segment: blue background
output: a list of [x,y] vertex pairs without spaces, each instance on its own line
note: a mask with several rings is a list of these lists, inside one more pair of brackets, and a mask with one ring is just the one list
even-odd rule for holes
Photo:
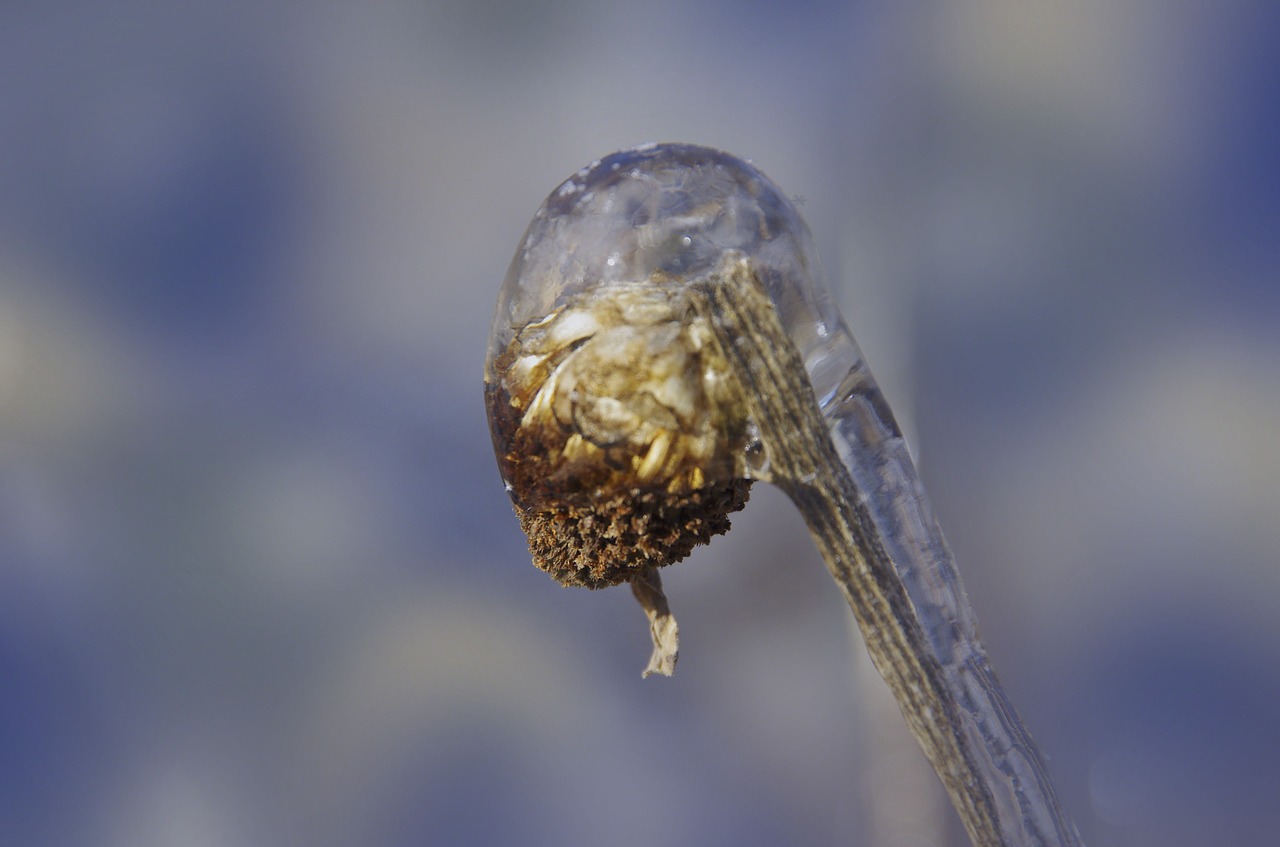
[[799,199],[847,318],[911,437],[1001,675],[1049,757],[1064,797],[1091,846],[1265,844],[1280,830],[1280,159],[1280,8],[1273,3],[1013,2],[942,4],[473,2],[53,2],[0,9],[0,843],[19,845],[893,845],[964,844],[964,837],[864,655],[848,616],[789,502],[761,486],[731,532],[666,575],[685,648],[676,679],[640,680],[648,635],[627,591],[563,591],[531,566],[492,459],[480,393],[489,310],[525,224],[546,193],[589,160],[642,141],[697,141],[749,158]]

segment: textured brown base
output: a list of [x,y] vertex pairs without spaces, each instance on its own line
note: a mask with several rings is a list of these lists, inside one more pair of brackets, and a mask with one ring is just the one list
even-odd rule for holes
[[728,483],[708,486],[685,495],[672,495],[661,491],[615,496],[586,508],[571,508],[543,511],[516,510],[536,565],[564,585],[601,588],[626,582],[644,568],[664,566],[684,559],[696,545],[707,543],[713,536],[727,532],[730,527],[728,515],[743,508],[749,496],[750,480],[736,480]]

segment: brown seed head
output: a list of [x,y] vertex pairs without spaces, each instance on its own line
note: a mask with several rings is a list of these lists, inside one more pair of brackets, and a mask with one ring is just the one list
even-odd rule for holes
[[712,331],[679,286],[652,280],[585,294],[517,330],[508,348],[496,358],[485,395],[497,457],[536,564],[564,584],[596,588],[627,581],[643,567],[666,565],[686,557],[693,547],[730,528],[727,516],[745,505],[749,487],[742,464],[750,436],[738,387]]

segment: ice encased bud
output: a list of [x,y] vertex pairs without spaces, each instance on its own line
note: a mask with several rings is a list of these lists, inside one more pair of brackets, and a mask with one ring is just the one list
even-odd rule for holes
[[563,583],[597,587],[631,579],[639,569],[669,564],[729,527],[727,515],[745,504],[750,478],[759,478],[754,424],[744,410],[739,381],[706,314],[697,314],[698,291],[724,284],[730,268],[743,268],[763,286],[822,396],[831,394],[858,357],[821,278],[808,229],[793,205],[774,183],[745,161],[703,146],[645,145],[611,155],[581,170],[554,190],[535,214],[509,269],[496,307],[485,370],[486,400],[498,463],[537,564]]

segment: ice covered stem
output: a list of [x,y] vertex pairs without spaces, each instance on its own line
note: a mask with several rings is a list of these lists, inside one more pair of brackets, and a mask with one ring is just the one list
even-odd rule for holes
[[[839,456],[795,345],[789,342],[770,297],[747,259],[730,259],[723,271],[694,286],[700,313],[713,325],[744,389],[749,414],[757,423],[767,459],[767,479],[785,491],[801,511],[831,573],[852,609],[874,663],[897,699],[903,715],[948,792],[974,844],[983,847],[1014,847],[1018,845],[1072,845],[1080,843],[1073,825],[1062,810],[1033,743],[1003,696],[978,643],[968,644],[970,664],[977,669],[968,691],[955,685],[962,679],[942,665],[895,565],[886,550],[880,530]],[[997,732],[987,738],[969,730],[980,708],[999,708]]]

